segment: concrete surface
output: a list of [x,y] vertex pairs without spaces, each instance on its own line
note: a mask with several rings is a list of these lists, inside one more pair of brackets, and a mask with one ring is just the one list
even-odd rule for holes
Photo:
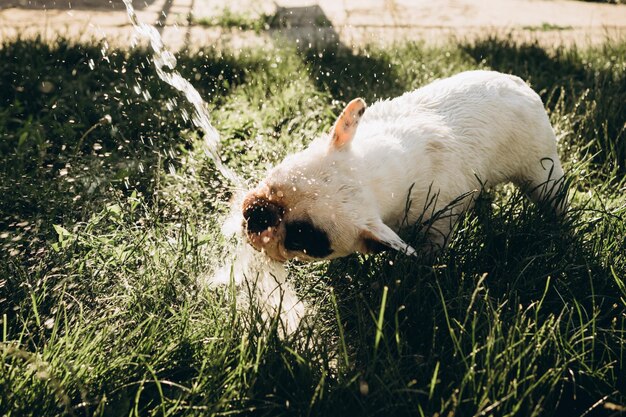
[[[388,43],[407,40],[421,40],[431,43],[446,41],[450,38],[471,38],[486,33],[509,34],[519,39],[535,39],[548,45],[600,43],[609,38],[626,38],[626,5],[617,5],[566,0],[281,0],[274,2],[255,0],[232,0],[227,7],[233,14],[244,15],[249,19],[255,19],[264,14],[276,17],[279,27],[258,33],[217,26],[208,27],[196,24],[198,20],[216,18],[224,15],[226,2],[205,0],[133,0],[140,20],[150,23],[157,23],[168,46],[175,49],[187,46],[222,45],[238,46],[262,44],[279,37],[303,44],[311,42],[341,42],[346,45],[357,46],[370,43]],[[51,40],[59,36],[85,40],[106,38],[110,44],[127,45],[133,34],[122,0],[0,0],[0,39],[4,40],[18,35],[26,37],[39,35]]]

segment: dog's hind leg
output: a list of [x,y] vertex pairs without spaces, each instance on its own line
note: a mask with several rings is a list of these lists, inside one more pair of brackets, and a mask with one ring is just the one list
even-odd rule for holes
[[563,170],[558,156],[555,154],[549,157],[542,158],[538,163],[528,170],[519,178],[514,182],[528,194],[531,200],[541,206],[548,204],[553,209],[556,214],[561,215],[565,212],[567,205],[567,196],[566,183]]

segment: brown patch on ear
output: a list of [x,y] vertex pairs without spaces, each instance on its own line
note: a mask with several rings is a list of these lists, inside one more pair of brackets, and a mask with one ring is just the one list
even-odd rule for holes
[[360,233],[360,245],[362,253],[369,253],[391,249],[407,255],[414,256],[418,253],[413,248],[405,242],[390,228],[379,219],[368,225]]
[[331,132],[331,148],[340,149],[352,140],[356,132],[360,119],[364,113],[366,107],[366,103],[360,97],[351,101],[345,108],[337,120]]
[[377,239],[371,232],[367,231],[363,231],[361,234],[362,246],[362,250],[359,252],[366,254],[376,254],[392,249],[391,247]]

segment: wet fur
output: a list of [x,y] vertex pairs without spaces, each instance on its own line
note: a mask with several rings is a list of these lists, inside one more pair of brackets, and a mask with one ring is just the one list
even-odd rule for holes
[[[563,211],[563,203],[554,200],[563,174],[556,147],[556,139],[540,97],[519,77],[489,71],[470,71],[435,82],[391,100],[379,101],[366,110],[364,101],[356,99],[349,103],[329,133],[313,141],[307,149],[290,156],[269,172],[265,179],[245,199],[242,210],[247,210],[256,201],[270,201],[283,213],[278,224],[261,233],[248,233],[249,243],[278,261],[296,257],[306,260],[340,257],[356,252],[370,252],[388,248],[415,253],[396,233],[403,225],[429,219],[424,207],[431,213],[442,209],[461,196],[488,186],[510,181],[527,190],[533,200],[552,199],[554,210]],[[305,222],[328,239],[330,252],[324,257],[285,248],[286,229],[290,222]],[[443,219],[435,220],[430,231],[431,248],[442,248],[449,234],[455,218],[474,204],[469,196],[457,203]],[[411,204],[407,213],[407,200]]]

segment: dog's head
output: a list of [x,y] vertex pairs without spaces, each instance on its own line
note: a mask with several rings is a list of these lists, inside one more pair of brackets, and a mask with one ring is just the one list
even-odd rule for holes
[[357,252],[369,253],[391,248],[411,254],[413,250],[392,230],[383,223],[378,212],[377,203],[363,184],[362,175],[368,164],[352,151],[351,143],[366,107],[363,99],[355,99],[348,104],[334,125],[329,135],[325,135],[312,142],[308,148],[287,158],[272,170],[260,184],[246,195],[242,204],[243,226],[249,242],[256,249],[279,261],[295,258],[306,261],[337,258]]

